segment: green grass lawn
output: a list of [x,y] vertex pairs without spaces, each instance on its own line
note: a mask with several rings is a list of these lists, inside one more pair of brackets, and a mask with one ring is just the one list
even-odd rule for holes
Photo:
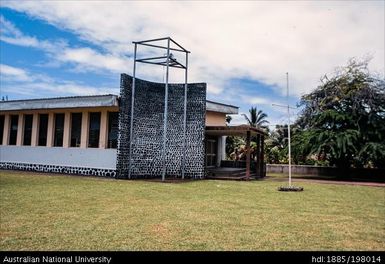
[[0,171],[1,239],[0,250],[385,250],[385,188],[326,184],[299,183],[305,188],[304,192],[294,193],[278,192],[277,188],[281,183],[270,181],[257,181],[245,182],[204,180],[182,183],[165,183],[119,180],[85,177]]

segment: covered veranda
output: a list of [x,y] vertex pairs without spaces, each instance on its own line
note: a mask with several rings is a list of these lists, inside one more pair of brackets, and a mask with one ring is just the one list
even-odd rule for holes
[[[241,125],[237,126],[206,126],[206,169],[208,178],[243,180],[246,180],[265,177],[266,173],[266,167],[264,161],[264,140],[267,134],[261,129],[246,125]],[[245,138],[245,148],[246,156],[245,160],[226,160],[225,152],[226,136],[239,136]],[[217,150],[217,161],[214,165],[209,161],[210,150],[207,146],[208,140],[217,138],[217,147],[213,147]],[[251,144],[252,140],[256,143],[256,147],[253,148],[253,156],[252,153]]]

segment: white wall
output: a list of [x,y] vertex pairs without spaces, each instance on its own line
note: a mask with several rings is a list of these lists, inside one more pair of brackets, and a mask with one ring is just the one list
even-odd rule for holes
[[117,149],[79,148],[46,147],[16,146],[0,146],[0,162],[25,163],[32,164],[55,165],[79,167],[84,167],[106,169],[116,169]]

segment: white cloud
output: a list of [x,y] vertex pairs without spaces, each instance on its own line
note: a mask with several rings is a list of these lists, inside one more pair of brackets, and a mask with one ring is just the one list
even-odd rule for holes
[[0,64],[0,76],[3,78],[7,78],[8,80],[10,79],[14,81],[28,81],[29,79],[28,75],[26,71],[22,69],[13,67],[5,64]]
[[21,68],[14,67],[6,64],[0,64],[0,73],[2,85],[1,87],[3,90],[4,82],[8,82],[19,85],[24,82],[35,82],[40,81],[48,83],[53,81],[51,78],[43,74],[32,74],[26,70]]
[[2,16],[0,16],[0,21],[3,25],[0,40],[10,44],[21,46],[34,48],[44,50],[49,56],[52,61],[46,64],[69,63],[74,64],[77,71],[91,71],[106,70],[119,73],[128,70],[129,60],[125,58],[121,58],[110,54],[103,54],[87,47],[83,48],[75,48],[69,47],[67,43],[63,40],[59,40],[54,42],[45,40],[42,40],[35,37],[29,36],[20,31],[16,26]]
[[[344,65],[350,57],[372,55],[371,69],[384,72],[384,2],[378,1],[343,2],[339,1],[289,2],[278,1],[270,2],[251,1],[201,2],[177,2],[173,1],[149,2],[134,2],[100,1],[72,2],[52,1],[43,3],[35,1],[4,1],[3,5],[42,19],[58,27],[72,31],[81,38],[91,42],[107,50],[106,59],[100,59],[100,66],[115,71],[127,65],[124,55],[132,55],[132,41],[165,36],[171,36],[191,51],[189,81],[207,82],[210,93],[218,94],[223,90],[222,86],[228,79],[246,77],[275,87],[283,96],[285,92],[285,72],[289,71],[291,93],[297,96],[314,89],[323,74],[333,71],[335,66]],[[90,63],[88,58],[93,52],[81,50],[68,51],[64,59],[78,64],[80,68],[84,65],[93,68],[97,63]],[[155,75],[153,70],[145,70],[144,75]],[[128,66],[129,74],[132,67]]]
[[271,99],[260,97],[245,97],[244,100],[245,101],[250,104],[254,105],[258,104],[256,105],[271,105]]
[[48,52],[55,52],[60,50],[66,44],[62,41],[57,41],[56,43],[52,43],[48,41],[42,41],[32,36],[28,36],[24,34],[14,25],[10,21],[6,20],[3,16],[0,16],[0,23],[2,24],[1,31],[1,37],[0,35],[1,40],[7,43],[15,45],[36,48],[45,50]]
[[95,87],[77,83],[73,81],[61,80],[56,80],[47,76],[39,74],[35,74],[24,69],[18,68],[4,64],[0,64],[0,73],[1,77],[0,79],[1,95],[5,95],[10,93],[22,96],[35,97],[38,95],[40,97],[46,93],[50,95],[55,94],[59,96],[62,95],[68,96],[69,95],[87,95],[110,94],[116,94],[119,92],[119,88],[103,87]]
[[129,61],[124,59],[113,56],[109,54],[101,54],[92,49],[88,48],[67,48],[59,53],[56,57],[57,60],[64,62],[68,62],[73,63],[79,65],[79,70],[90,69],[105,69],[109,70],[113,72],[121,72],[128,68]]
[[[26,83],[22,85],[19,85],[15,88],[19,90],[19,94],[26,94],[22,92],[27,90],[30,92],[39,91],[39,97],[41,93],[47,93],[51,94],[54,93],[58,95],[66,95],[64,96],[72,95],[76,96],[77,95],[91,95],[108,94],[112,94],[110,93],[116,94],[118,89],[102,87],[94,87],[87,85],[82,85],[74,82],[68,81],[56,81],[58,82],[46,83],[44,82]],[[12,90],[13,94],[15,91],[13,88]],[[36,96],[36,92],[34,93]]]

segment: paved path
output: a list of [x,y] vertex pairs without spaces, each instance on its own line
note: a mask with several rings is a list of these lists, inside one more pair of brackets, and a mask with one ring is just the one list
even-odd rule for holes
[[[355,185],[364,186],[381,187],[385,187],[385,183],[371,182],[348,181],[330,180],[307,179],[303,178],[292,178],[292,182],[300,182],[319,183],[328,184],[347,185]],[[270,177],[268,175],[265,179],[267,180],[280,182],[284,182],[288,181],[288,178],[284,178]]]

